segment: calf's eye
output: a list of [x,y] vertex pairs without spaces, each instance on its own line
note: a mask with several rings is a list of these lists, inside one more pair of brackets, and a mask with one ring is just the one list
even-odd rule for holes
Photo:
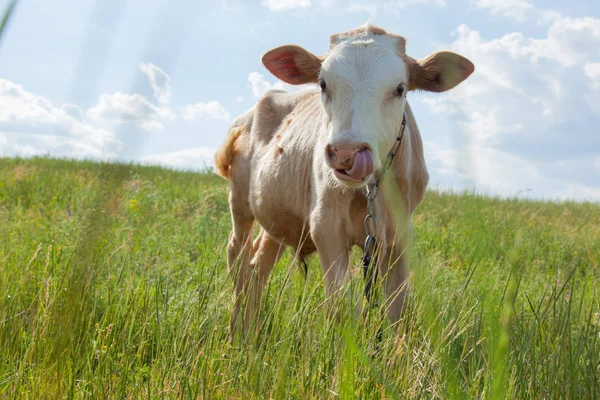
[[326,84],[324,80],[320,80],[319,83],[319,85],[322,91],[325,91],[326,89]]
[[404,93],[405,89],[403,84],[399,84],[396,89],[396,93],[398,96],[402,96]]

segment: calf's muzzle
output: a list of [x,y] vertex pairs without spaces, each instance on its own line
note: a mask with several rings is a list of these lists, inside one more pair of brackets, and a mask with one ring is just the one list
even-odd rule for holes
[[337,141],[339,142],[327,144],[326,148],[325,155],[328,166],[333,169],[336,177],[343,181],[348,181],[356,183],[363,183],[373,172],[373,157],[368,145],[364,142],[346,141]]

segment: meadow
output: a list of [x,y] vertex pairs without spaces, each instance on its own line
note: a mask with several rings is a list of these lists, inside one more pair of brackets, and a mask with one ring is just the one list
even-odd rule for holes
[[[261,325],[258,335],[230,343],[228,328],[234,287],[227,270],[225,250],[230,227],[226,181],[209,172],[180,172],[154,167],[36,158],[24,160],[0,158],[0,398],[173,398],[200,399],[295,398],[588,399],[600,397],[600,207],[591,203],[559,203],[485,197],[469,193],[428,193],[414,215],[414,241],[411,254],[413,297],[398,333],[394,333],[378,308],[363,316],[353,314],[354,302],[363,302],[359,252],[353,253],[353,268],[347,287],[349,295],[338,304],[342,319],[330,319],[325,309],[322,273],[316,256],[309,259],[307,275],[294,263],[288,251],[276,267],[267,288],[260,313]],[[381,327],[381,343],[374,337]]]

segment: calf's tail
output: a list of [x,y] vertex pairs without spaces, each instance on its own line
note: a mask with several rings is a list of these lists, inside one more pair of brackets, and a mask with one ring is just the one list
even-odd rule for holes
[[225,179],[229,179],[231,175],[231,167],[235,154],[235,143],[243,131],[243,127],[235,127],[230,130],[224,144],[216,151],[214,161],[215,159],[216,173]]

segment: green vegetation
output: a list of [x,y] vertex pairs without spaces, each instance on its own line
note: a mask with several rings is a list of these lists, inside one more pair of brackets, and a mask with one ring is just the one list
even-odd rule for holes
[[[0,397],[5,398],[339,398],[551,398],[588,399],[600,397],[600,206],[592,204],[554,203],[492,199],[469,194],[428,193],[414,216],[415,240],[412,254],[413,302],[397,336],[377,309],[365,318],[350,312],[362,298],[360,268],[354,268],[346,299],[340,303],[341,321],[330,320],[324,307],[322,274],[316,256],[310,259],[307,278],[287,254],[277,266],[266,291],[260,318],[263,324],[258,336],[229,345],[228,330],[233,284],[227,273],[225,250],[230,226],[226,182],[210,173],[175,172],[160,168],[40,159],[0,159]],[[379,325],[384,329],[381,344],[374,339]],[[360,265],[357,251],[353,265]]]

